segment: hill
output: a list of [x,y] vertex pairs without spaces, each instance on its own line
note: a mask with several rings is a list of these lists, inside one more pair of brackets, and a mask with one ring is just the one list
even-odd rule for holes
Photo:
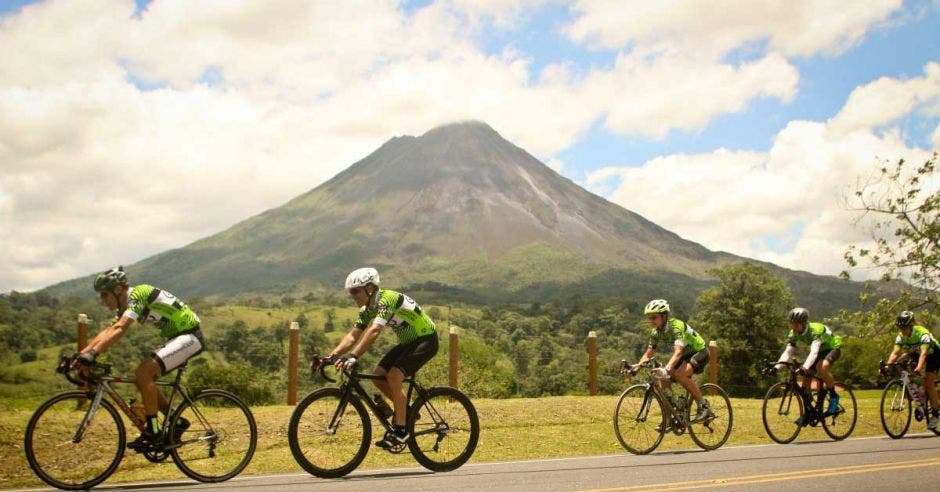
[[[710,283],[709,269],[747,259],[706,249],[590,192],[562,176],[481,122],[463,122],[435,128],[420,136],[397,136],[330,180],[291,201],[182,248],[166,251],[127,267],[132,278],[167,287],[183,297],[295,293],[299,291],[339,291],[347,272],[364,264],[378,267],[389,285],[430,296],[437,302],[496,303],[537,301],[579,295],[598,299],[667,297],[689,308],[698,292]],[[793,289],[799,301],[827,313],[839,307],[855,307],[860,284],[771,266]],[[90,276],[49,287],[48,292],[58,295],[87,292]]]

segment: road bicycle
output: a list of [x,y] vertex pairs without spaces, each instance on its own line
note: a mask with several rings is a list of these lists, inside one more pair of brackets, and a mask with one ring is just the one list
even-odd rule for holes
[[[727,393],[717,385],[708,383],[700,386],[702,396],[709,401],[709,411],[706,417],[699,422],[691,418],[691,405],[693,400],[684,388],[678,393],[665,389],[662,384],[671,378],[654,358],[639,367],[648,370],[648,381],[628,387],[621,395],[616,406],[613,425],[615,434],[622,447],[635,454],[648,454],[657,448],[668,430],[679,436],[688,431],[691,438],[702,449],[713,450],[722,446],[730,435],[733,424],[733,412]],[[631,365],[625,359],[621,363],[621,374],[627,374]]]
[[[933,410],[929,398],[924,397],[921,402],[921,393],[924,389],[911,380],[911,372],[915,364],[914,360],[905,357],[903,361],[887,364],[883,360],[879,363],[882,373],[892,369],[896,374],[886,385],[883,391],[880,406],[880,413],[882,426],[888,436],[895,439],[900,439],[906,434],[910,426],[912,413],[917,421],[926,421]],[[936,435],[940,435],[940,429],[928,429]]]
[[[102,483],[116,470],[124,454],[127,439],[125,425],[117,409],[121,410],[138,430],[143,431],[146,425],[143,416],[137,414],[112,385],[135,382],[135,378],[111,375],[111,364],[93,363],[84,370],[72,370],[73,356],[62,356],[55,370],[80,388],[58,394],[40,405],[26,425],[24,448],[29,465],[39,478],[51,486],[67,490],[87,489]],[[181,385],[185,364],[178,369],[172,381],[156,381],[157,386],[170,388],[169,402],[172,409],[162,421],[161,444],[142,451],[146,459],[155,463],[165,461],[169,456],[184,475],[201,482],[222,482],[239,474],[249,463],[256,448],[257,434],[256,424],[251,411],[237,396],[225,391],[210,388],[191,394]]]
[[829,403],[829,392],[818,375],[804,376],[804,382],[808,380],[816,389],[815,393],[798,382],[800,362],[796,359],[786,362],[767,363],[762,372],[768,376],[778,363],[787,369],[787,376],[785,380],[770,387],[764,398],[762,410],[762,417],[764,428],[771,439],[780,444],[786,444],[792,442],[804,427],[821,425],[828,436],[836,441],[847,438],[853,431],[857,421],[857,405],[854,393],[850,387],[840,382],[835,382],[836,392],[839,396],[839,403],[836,411],[831,413],[827,411]]
[[[291,417],[288,432],[289,445],[294,458],[302,468],[313,475],[323,478],[334,478],[344,476],[358,467],[368,453],[372,434],[372,427],[367,408],[372,412],[380,426],[390,432],[392,428],[392,410],[379,394],[371,399],[362,385],[362,380],[383,380],[383,377],[357,372],[355,368],[342,370],[335,380],[325,374],[324,369],[336,361],[331,357],[315,357],[312,366],[314,379],[318,376],[339,386],[318,389],[310,394],[297,405]],[[414,376],[408,376],[403,380],[408,386],[406,428],[411,437],[406,443],[387,449],[391,453],[402,453],[406,446],[418,463],[435,472],[452,471],[464,464],[472,455],[478,443],[480,426],[476,410],[470,399],[457,389],[445,386],[425,388],[416,381]]]

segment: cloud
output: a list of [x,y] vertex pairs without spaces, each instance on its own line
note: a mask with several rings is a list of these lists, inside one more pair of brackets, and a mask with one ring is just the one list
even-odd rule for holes
[[[437,124],[466,119],[486,120],[511,141],[547,160],[584,138],[598,120],[614,133],[661,137],[674,129],[698,131],[719,115],[743,110],[756,98],[792,99],[800,74],[785,56],[808,49],[790,47],[776,21],[759,23],[759,34],[731,32],[718,46],[739,49],[756,39],[774,38],[771,48],[742,63],[678,51],[676,45],[704,40],[675,34],[682,25],[656,20],[667,34],[661,39],[631,26],[626,42],[638,45],[629,51],[619,44],[611,65],[576,70],[568,59],[554,60],[535,73],[531,56],[511,47],[495,53],[480,46],[491,28],[510,32],[526,23],[546,1],[438,1],[408,12],[396,1],[333,2],[156,0],[137,16],[132,0],[51,0],[27,6],[0,19],[0,198],[0,290],[31,289],[147,256],[209,235],[313,188],[395,135],[420,134]],[[805,42],[815,50],[830,50],[854,41],[891,10],[888,3],[863,15],[844,5],[847,18],[830,41]],[[568,31],[578,43],[605,38],[610,28],[592,24],[605,12],[602,5],[576,5],[580,16]]]
[[903,2],[899,0],[882,0],[850,3],[833,8],[832,4],[810,0],[782,2],[772,0],[750,1],[744,9],[740,1],[730,0],[703,2],[692,0],[661,2],[611,0],[583,1],[575,2],[576,21],[565,30],[572,39],[601,49],[646,48],[670,48],[708,58],[719,57],[729,52],[752,44],[766,42],[769,50],[789,56],[809,57],[820,53],[834,55],[842,52],[858,43],[872,26],[888,21],[890,15],[901,9]]
[[924,76],[906,80],[901,80],[885,77],[864,86],[858,87],[852,91],[845,105],[830,122],[830,130],[843,134],[859,129],[876,128],[892,123],[909,114],[916,108],[923,109],[928,115],[938,116],[937,109],[940,105],[940,62],[931,62],[924,67]]
[[[856,224],[858,213],[847,210],[845,200],[885,160],[893,161],[900,158],[919,163],[927,159],[932,151],[909,146],[898,128],[884,128],[885,123],[905,115],[895,114],[887,120],[872,119],[867,112],[853,110],[875,95],[895,87],[919,88],[918,104],[907,106],[907,113],[915,111],[940,94],[940,87],[933,83],[935,63],[925,67],[925,76],[905,81],[884,78],[858,88],[837,116],[828,122],[792,121],[777,134],[769,152],[738,151],[723,149],[694,155],[676,154],[651,159],[638,167],[608,167],[588,174],[587,186],[591,189],[608,190],[612,179],[620,179],[609,195],[610,199],[687,238],[693,238],[707,247],[772,262],[791,268],[835,275],[846,267],[842,256],[848,244],[867,244],[871,238],[865,224]],[[801,235],[787,236],[786,230],[798,231]],[[783,251],[775,242],[790,243]]]

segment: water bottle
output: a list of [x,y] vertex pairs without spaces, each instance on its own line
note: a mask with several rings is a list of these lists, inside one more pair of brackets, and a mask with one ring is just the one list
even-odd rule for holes
[[388,404],[384,399],[381,394],[377,393],[374,396],[374,402],[376,406],[381,417],[386,418],[390,418],[394,415],[394,411]]
[[144,406],[141,402],[135,399],[130,400],[130,407],[132,412],[136,418],[140,420],[140,422],[146,423],[146,414]]

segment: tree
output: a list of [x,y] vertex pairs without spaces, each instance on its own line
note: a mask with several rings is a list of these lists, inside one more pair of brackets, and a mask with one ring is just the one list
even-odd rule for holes
[[787,325],[786,312],[793,304],[793,297],[785,283],[763,266],[748,262],[716,269],[711,271],[718,279],[718,285],[704,291],[697,299],[697,315],[689,323],[707,339],[717,339],[719,343],[721,367],[719,373],[725,389],[734,394],[749,395],[761,394],[763,385],[755,385],[755,381],[760,381],[759,372],[765,362],[775,358],[782,349],[782,339]]
[[[940,189],[936,188],[939,176],[934,166],[938,155],[934,153],[923,165],[911,170],[902,158],[893,166],[883,165],[875,179],[860,185],[855,192],[850,207],[861,214],[858,221],[868,218],[873,221],[872,234],[874,245],[872,249],[850,246],[843,256],[850,267],[858,267],[860,262],[868,262],[872,268],[880,270],[884,281],[901,280],[905,286],[901,295],[892,302],[878,302],[867,317],[877,326],[892,326],[890,322],[899,310],[908,309],[914,310],[923,309],[936,316],[940,297],[940,224],[937,217],[940,212]],[[843,271],[842,276],[848,278],[848,273]]]

